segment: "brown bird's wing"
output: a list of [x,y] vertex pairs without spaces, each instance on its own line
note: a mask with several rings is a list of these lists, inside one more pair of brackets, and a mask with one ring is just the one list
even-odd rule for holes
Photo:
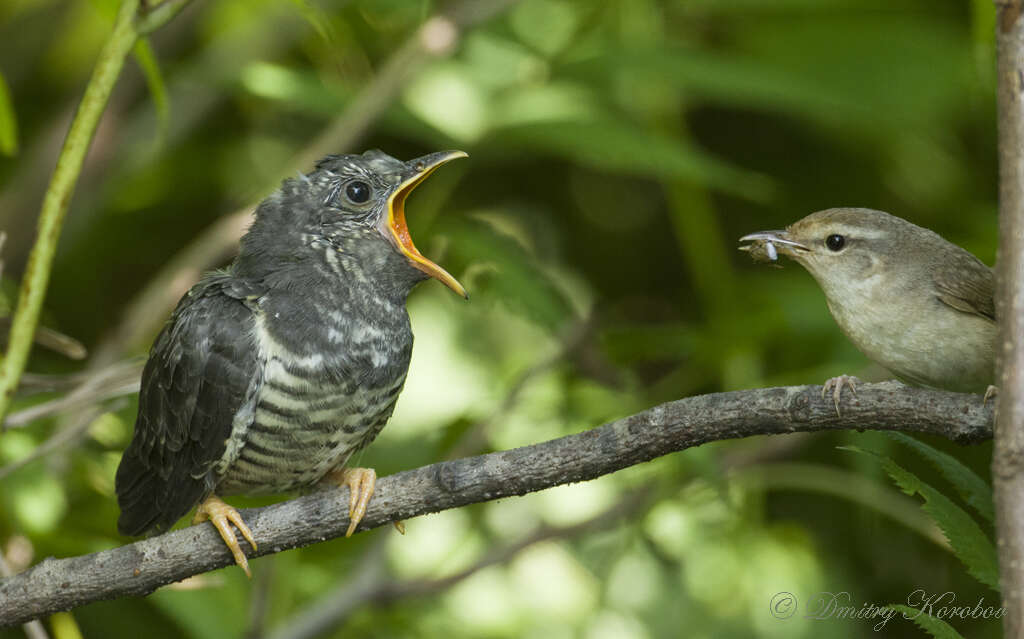
[[162,529],[172,525],[213,490],[217,482],[215,466],[224,454],[237,416],[244,421],[246,402],[253,403],[261,372],[252,336],[253,312],[246,301],[259,293],[228,275],[216,274],[197,284],[182,300],[155,343],[143,373],[135,433],[116,473],[116,490],[121,511],[117,526],[123,534],[137,535],[153,528]]
[[994,290],[995,286],[994,275],[991,269],[967,251],[956,251],[952,259],[943,261],[933,272],[933,278],[940,300],[954,309],[995,320]]

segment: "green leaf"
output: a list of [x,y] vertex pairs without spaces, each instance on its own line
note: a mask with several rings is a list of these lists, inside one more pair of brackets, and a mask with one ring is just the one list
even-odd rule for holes
[[940,619],[927,614],[921,610],[907,606],[895,604],[891,604],[885,607],[886,608],[903,614],[903,618],[913,622],[917,626],[926,631],[929,635],[935,639],[965,639],[954,628],[944,621]]
[[169,126],[169,99],[165,81],[161,72],[158,61],[147,38],[143,37],[138,39],[133,49],[134,56],[144,76],[153,101],[157,119],[157,146],[161,145],[166,138],[166,134]]
[[450,250],[454,257],[473,265],[470,275],[473,279],[464,281],[472,298],[497,301],[512,311],[553,332],[560,330],[575,314],[571,301],[545,269],[538,262],[537,258],[516,239],[484,222],[465,222],[453,227],[448,234],[452,237]]
[[643,73],[660,79],[677,90],[685,91],[686,95],[733,106],[799,114],[817,119],[823,117],[836,118],[874,119],[867,107],[824,91],[812,81],[785,69],[754,59],[691,49],[671,48],[634,49],[610,50],[579,63],[566,66],[564,70],[570,77],[580,77],[592,81],[613,73]]
[[[195,637],[231,637],[238,636],[237,628],[238,619],[245,618],[246,608],[243,591],[236,587],[230,587],[245,577],[240,575],[242,571],[230,569],[222,572],[222,579],[228,582],[229,587],[211,587],[196,589],[160,589],[149,597],[148,601],[161,611],[168,618],[175,622],[180,636]],[[202,574],[199,579],[200,584],[209,577]]]
[[291,4],[295,7],[301,16],[317,33],[326,43],[333,43],[337,41],[330,19],[325,11],[307,0],[291,0]]
[[932,487],[888,458],[876,452],[852,446],[841,447],[841,449],[874,456],[900,488],[908,495],[920,495],[924,500],[923,509],[939,527],[949,542],[954,553],[966,567],[969,573],[982,583],[998,591],[998,567],[995,549],[990,540],[968,513]]
[[7,85],[2,74],[0,74],[0,153],[10,156],[16,155],[18,151],[18,136],[16,115]]
[[619,119],[609,118],[589,121],[558,121],[540,122],[508,127],[495,131],[496,143],[519,148],[551,153],[600,170],[628,173],[657,178],[686,179],[753,200],[766,200],[774,190],[772,181],[764,175],[733,166],[695,147],[684,145],[675,138],[653,132]]
[[352,97],[351,93],[344,92],[337,84],[325,85],[317,75],[307,70],[294,70],[281,65],[264,62],[254,62],[245,66],[240,75],[241,86],[250,93],[264,99],[283,102],[286,106],[319,116],[335,116],[347,106]]
[[963,500],[967,503],[989,522],[994,521],[994,508],[991,488],[986,481],[951,455],[938,450],[906,434],[895,432],[887,432],[886,435],[908,446],[932,464],[954,487]]

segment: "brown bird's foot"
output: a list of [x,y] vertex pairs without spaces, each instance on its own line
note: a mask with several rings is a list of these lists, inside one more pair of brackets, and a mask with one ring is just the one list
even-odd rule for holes
[[825,399],[827,394],[832,390],[832,396],[837,415],[841,417],[840,405],[842,390],[844,386],[849,388],[852,393],[856,396],[856,384],[862,382],[858,377],[846,375],[841,375],[826,380],[823,386],[821,397]]
[[986,390],[983,397],[983,406],[987,405],[987,402],[998,394],[998,387],[993,385],[989,385]]
[[257,545],[250,530],[237,510],[213,494],[199,505],[193,521],[193,525],[209,520],[215,527],[234,557],[236,564],[242,568],[248,577],[252,577],[247,559],[239,544],[237,537],[228,524],[233,524],[255,551],[257,549]]
[[328,478],[340,485],[345,485],[350,489],[349,508],[350,523],[345,536],[350,538],[365,515],[370,500],[374,492],[376,477],[375,469],[367,468],[346,468],[339,471],[335,471],[329,474]]

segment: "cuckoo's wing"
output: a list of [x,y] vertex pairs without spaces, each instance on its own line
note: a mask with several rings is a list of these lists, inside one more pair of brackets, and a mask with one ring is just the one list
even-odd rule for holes
[[154,345],[143,373],[138,414],[133,438],[122,459],[116,475],[116,490],[121,511],[117,527],[123,534],[137,535],[154,528],[161,529],[171,526],[213,490],[218,480],[215,467],[224,452],[238,413],[249,414],[243,407],[252,402],[259,384],[261,369],[252,336],[253,314],[246,301],[259,294],[222,273],[201,281],[183,298]]
[[994,275],[991,269],[967,251],[956,251],[951,259],[945,259],[933,270],[933,280],[938,291],[938,296],[940,300],[951,307],[963,312],[975,314],[995,321],[994,291],[995,287]]

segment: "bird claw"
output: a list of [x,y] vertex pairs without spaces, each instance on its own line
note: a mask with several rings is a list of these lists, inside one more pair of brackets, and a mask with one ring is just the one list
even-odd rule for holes
[[251,532],[238,511],[215,495],[211,495],[200,504],[193,519],[193,525],[208,521],[213,524],[235,559],[236,564],[240,566],[250,579],[252,575],[245,554],[241,548],[236,535],[230,528],[230,524],[234,525],[250,545],[255,552],[257,545]]
[[349,537],[353,534],[365,515],[370,500],[374,492],[376,477],[375,469],[367,468],[346,468],[330,474],[331,479],[335,481],[340,485],[346,485],[350,490],[349,503],[349,509],[350,523],[345,536]]
[[841,417],[840,405],[842,390],[844,386],[848,387],[856,397],[856,384],[862,381],[856,377],[843,374],[826,380],[823,386],[821,397],[825,399],[827,394],[832,390],[832,396],[837,415]]

